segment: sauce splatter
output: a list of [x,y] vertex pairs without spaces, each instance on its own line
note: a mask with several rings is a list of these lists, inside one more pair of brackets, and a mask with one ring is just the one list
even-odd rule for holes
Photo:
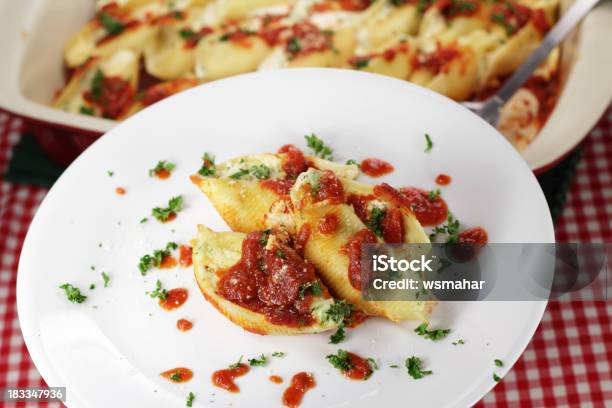
[[270,377],[269,375],[269,380],[274,383],[277,384],[281,384],[283,381],[282,377],[275,375],[271,375]]
[[345,201],[343,184],[336,175],[330,170],[324,170],[319,179],[319,185],[315,196],[317,201],[321,201],[328,200],[332,203],[342,203]]
[[184,288],[176,288],[168,291],[165,299],[160,299],[159,304],[162,308],[169,311],[177,309],[185,303],[188,297],[188,290]]
[[439,174],[436,178],[435,183],[436,181],[436,184],[443,186],[449,185],[450,184],[452,180],[451,176],[450,176],[446,174]]
[[329,213],[324,216],[319,220],[318,225],[318,229],[321,233],[326,235],[330,235],[335,233],[339,225],[340,221],[337,215],[333,213]]
[[249,366],[245,364],[239,364],[237,367],[219,370],[215,371],[212,376],[212,382],[215,386],[226,390],[230,392],[236,393],[240,391],[240,389],[234,381],[238,377],[243,376],[249,372]]
[[488,235],[486,231],[481,227],[474,227],[465,230],[459,234],[459,243],[471,244],[480,245],[486,245],[488,242]]
[[285,391],[283,395],[283,405],[290,408],[298,407],[301,403],[304,396],[307,391],[315,387],[316,383],[313,377],[310,373],[303,372],[299,372],[292,377],[290,385]]
[[183,383],[188,381],[193,378],[193,373],[190,369],[182,367],[177,367],[160,373],[160,376],[169,380],[173,382],[179,383]]
[[166,220],[162,221],[163,223],[167,223],[172,221],[176,219],[177,218],[177,214],[174,212],[170,212]]
[[261,187],[270,190],[280,196],[284,196],[288,195],[294,183],[294,180],[270,179],[260,181]]
[[400,191],[404,199],[404,206],[411,210],[422,225],[427,226],[437,225],[444,222],[448,215],[448,207],[446,203],[439,195],[431,198],[429,192],[418,188],[401,188]]
[[118,186],[115,190],[116,194],[121,195],[125,195],[126,193],[126,192],[125,188],[119,187]]
[[178,262],[173,256],[169,255],[163,257],[159,267],[161,268],[159,269],[171,269],[177,266]]
[[178,330],[184,332],[191,330],[193,327],[193,323],[190,321],[186,319],[179,319],[176,324]]
[[348,370],[344,370],[343,373],[346,377],[355,380],[367,380],[371,375],[373,371],[369,361],[353,353],[348,352],[350,359],[352,367]]
[[361,164],[361,171],[368,176],[373,177],[380,177],[384,175],[388,174],[394,171],[394,167],[389,163],[383,160],[371,158],[363,160]]
[[185,245],[180,245],[179,250],[179,264],[183,267],[188,267],[192,265],[192,254],[193,252],[192,247]]
[[156,171],[155,170],[154,174],[157,178],[162,179],[167,179],[170,177],[171,173],[171,172],[165,169],[160,169]]

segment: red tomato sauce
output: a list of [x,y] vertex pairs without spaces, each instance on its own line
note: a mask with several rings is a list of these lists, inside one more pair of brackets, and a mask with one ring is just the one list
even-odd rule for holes
[[317,201],[330,200],[331,203],[342,203],[345,201],[343,185],[339,178],[330,170],[324,170],[319,179],[319,185],[315,195]]
[[286,173],[288,178],[292,179],[296,179],[298,175],[308,169],[308,163],[302,151],[294,146],[289,144],[281,147],[278,151],[278,153],[285,154],[287,155],[283,159],[282,169]]
[[214,386],[224,389],[230,392],[236,393],[240,391],[240,389],[234,381],[238,377],[243,376],[249,372],[249,366],[245,364],[239,364],[238,367],[219,370],[215,371],[212,376],[212,382]]
[[180,266],[184,267],[188,267],[192,265],[192,255],[193,251],[191,246],[184,245],[180,245],[179,248],[179,262]]
[[310,309],[313,297],[311,293],[307,293],[301,298],[299,294],[301,286],[316,280],[316,273],[313,265],[300,257],[296,250],[281,242],[276,242],[272,248],[266,250],[266,239],[263,232],[254,232],[247,235],[242,244],[242,255],[239,262],[224,272],[220,279],[218,286],[218,293],[226,299],[253,311],[261,313],[273,324],[295,327],[311,326],[314,322]]
[[346,326],[346,327],[350,328],[354,328],[357,327],[363,323],[368,319],[368,316],[363,312],[359,310],[352,310],[351,314],[347,320],[345,320]]
[[503,20],[504,26],[510,35],[515,34],[528,23],[532,16],[532,11],[530,8],[513,1],[509,0],[501,3],[494,3],[491,9],[491,18],[494,21],[499,20]]
[[190,369],[182,367],[177,367],[160,373],[160,376],[169,380],[173,382],[179,383],[183,383],[188,381],[193,378],[193,373]]
[[319,220],[318,225],[318,229],[321,233],[326,235],[330,235],[335,233],[339,225],[340,221],[337,215],[333,213],[329,213],[324,216]]
[[390,173],[394,171],[394,167],[389,163],[383,160],[371,158],[363,160],[361,164],[361,171],[368,176],[373,177],[379,177]]
[[537,99],[539,103],[538,119],[541,127],[545,123],[555,106],[557,99],[559,88],[559,81],[554,77],[552,81],[538,76],[532,76],[524,85],[523,87],[533,93]]
[[214,30],[210,27],[205,26],[201,28],[198,32],[196,32],[189,36],[185,39],[184,48],[187,49],[192,49],[196,47],[202,38],[214,32]]
[[349,259],[348,276],[351,284],[356,290],[361,290],[362,286],[361,273],[361,265],[362,245],[367,244],[372,244],[378,242],[375,234],[368,229],[363,229],[351,237],[344,248],[344,251],[347,255]]
[[456,48],[451,47],[439,48],[434,52],[427,54],[422,54],[416,55],[412,62],[414,69],[424,68],[436,75],[441,72],[443,73],[448,72],[450,63],[456,58],[460,57],[460,53]]
[[317,385],[312,374],[304,372],[299,372],[292,377],[290,385],[285,391],[283,395],[283,405],[290,408],[295,408],[300,405],[305,394],[308,390],[312,389]]
[[135,90],[131,83],[119,77],[108,77],[104,76],[100,88],[100,92],[95,94],[92,90],[86,91],[83,96],[86,101],[95,106],[100,110],[104,118],[112,119],[116,119],[125,114],[133,103],[135,99]]
[[164,256],[161,261],[159,268],[162,269],[171,269],[177,266],[178,262],[176,258],[170,255],[166,256]]
[[451,176],[444,174],[439,174],[436,178],[435,180],[436,184],[443,186],[449,185],[450,184],[452,180]]
[[177,218],[177,214],[174,212],[170,212],[166,220],[161,222],[166,223],[173,221]]
[[274,383],[277,384],[281,384],[283,381],[282,377],[275,375],[271,375],[270,377],[269,375],[269,380]]
[[176,325],[178,330],[184,332],[191,330],[193,327],[193,323],[190,321],[186,319],[179,319]]
[[121,195],[125,195],[126,193],[126,192],[125,188],[119,187],[118,186],[115,190],[116,194]]
[[332,37],[329,32],[323,31],[313,24],[309,22],[298,22],[291,29],[291,34],[285,46],[285,51],[289,57],[289,59],[293,59],[313,53],[328,50],[332,48]]
[[373,371],[372,368],[367,360],[353,353],[348,352],[352,366],[352,368],[343,371],[343,374],[348,378],[355,380],[367,380],[371,375]]
[[436,5],[445,18],[450,19],[461,16],[470,16],[474,15],[478,13],[480,9],[480,3],[476,1],[472,0],[441,0],[436,3]]
[[159,304],[162,308],[168,311],[174,310],[182,306],[186,301],[188,297],[188,290],[184,288],[176,288],[168,291],[165,299],[160,299]]
[[488,235],[486,231],[481,227],[474,227],[462,231],[459,235],[459,243],[473,244],[478,245],[486,245],[488,242]]
[[171,173],[171,172],[165,169],[159,169],[154,172],[155,177],[156,177],[160,179],[167,179],[170,177]]
[[[382,228],[383,238],[386,243],[403,243],[405,234],[405,229],[402,212],[397,208],[388,208],[382,222]],[[363,195],[351,194],[348,199],[348,203],[352,205],[357,216],[361,219],[364,224],[369,225],[371,216],[368,210],[368,203],[372,200],[376,198],[374,195]]]
[[[444,222],[448,215],[448,208],[446,203],[439,195],[431,200],[427,191],[417,188],[401,188],[398,195],[396,190],[387,190],[392,187],[387,187],[381,187],[381,191],[385,190],[385,194],[392,194],[393,199],[398,206],[411,210],[417,219],[422,225],[427,226],[436,225]],[[379,188],[378,185],[375,190]]]
[[190,87],[197,85],[197,80],[180,78],[172,81],[157,83],[150,86],[143,90],[141,102],[144,106],[149,106],[155,103]]

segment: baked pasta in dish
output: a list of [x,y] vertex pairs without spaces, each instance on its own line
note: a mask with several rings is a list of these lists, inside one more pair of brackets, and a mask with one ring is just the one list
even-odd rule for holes
[[[64,61],[69,70],[69,80],[53,102],[55,106],[66,111],[119,120],[165,97],[201,83],[251,71],[289,67],[331,67],[363,70],[413,82],[457,100],[481,99],[495,91],[538,45],[556,18],[559,0],[172,0],[98,0],[94,18],[67,43],[64,53]],[[499,128],[519,150],[527,146],[540,129],[555,104],[559,53],[556,49],[533,77],[507,105],[502,114]]]

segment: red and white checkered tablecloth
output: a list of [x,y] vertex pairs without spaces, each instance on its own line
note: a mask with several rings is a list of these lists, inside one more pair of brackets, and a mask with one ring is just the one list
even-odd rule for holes
[[[551,302],[548,307],[538,330],[523,355],[504,379],[478,403],[479,407],[500,406],[518,406],[522,407],[555,406],[612,407],[612,302]],[[21,120],[0,112],[0,388],[11,386],[42,386],[44,382],[32,362],[22,338],[16,311],[16,281],[18,260],[24,238],[31,219],[46,193],[47,189],[25,185],[16,185],[1,180],[11,154],[11,148],[20,138]],[[606,113],[584,142],[584,154],[571,188],[563,215],[556,225],[556,234],[558,242],[612,242],[612,107]],[[59,403],[37,404],[22,405],[57,407]]]

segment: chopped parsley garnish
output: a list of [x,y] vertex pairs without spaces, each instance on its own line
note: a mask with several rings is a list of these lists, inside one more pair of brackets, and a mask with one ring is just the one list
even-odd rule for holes
[[428,200],[430,201],[434,201],[438,199],[441,194],[441,190],[439,189],[435,189],[437,190],[432,190],[428,192]]
[[465,344],[465,340],[461,339],[458,340],[454,342],[452,342],[452,345],[463,345]]
[[148,219],[149,218],[145,217],[141,219],[140,222],[141,224],[144,223],[148,222]]
[[497,367],[503,367],[504,364],[503,364],[502,360],[498,359],[495,359],[494,362]]
[[515,32],[515,27],[507,21],[506,16],[502,13],[492,13],[491,16],[491,20],[501,25],[506,31],[507,35],[511,35]]
[[447,221],[444,225],[440,226],[436,226],[433,230],[432,234],[430,234],[430,240],[433,241],[436,239],[438,234],[447,234],[447,238],[446,243],[457,243],[459,240],[459,230],[461,225],[459,220],[455,219],[452,213],[449,212],[448,215]]
[[190,28],[186,28],[179,31],[179,33],[180,37],[184,39],[188,39],[192,37],[197,34]]
[[423,336],[424,338],[429,339],[433,341],[437,341],[444,338],[450,333],[450,329],[445,329],[427,330],[428,325],[427,323],[423,323],[414,330],[419,336]]
[[207,152],[205,152],[202,158],[203,162],[203,163],[202,167],[198,170],[198,173],[203,176],[211,176],[215,174],[215,156]]
[[370,217],[367,224],[368,228],[378,236],[381,237],[383,236],[383,231],[382,224],[386,215],[386,210],[377,207],[373,207],[371,211]]
[[93,99],[97,101],[101,98],[102,94],[102,90],[104,78],[104,75],[101,69],[97,69],[92,80],[91,85],[91,92]]
[[431,370],[426,371],[422,369],[422,362],[420,358],[414,356],[407,359],[406,358],[405,365],[410,376],[415,379],[420,379],[424,377],[433,373]]
[[352,59],[352,66],[357,69],[359,70],[360,69],[366,68],[369,64],[370,60],[366,57],[361,57],[363,58],[358,58]]
[[348,159],[345,164],[348,165],[354,165],[361,169],[361,166],[356,160],[352,159]]
[[95,288],[95,284],[91,283],[93,284],[90,284],[89,288],[90,290],[94,290]]
[[306,283],[301,285],[299,289],[299,299],[303,299],[306,293],[309,289],[314,296],[321,296],[323,293],[322,287],[320,282],[317,280],[318,281],[308,282]]
[[341,370],[341,371],[345,371],[349,370],[354,367],[350,356],[346,350],[339,349],[336,354],[332,354],[325,356],[332,365],[334,367]]
[[495,373],[493,373],[493,377],[494,381],[498,382],[501,381],[502,378],[500,377]]
[[417,4],[417,10],[421,13],[425,12],[427,9],[431,4],[432,0],[419,0]]
[[193,402],[195,398],[195,394],[193,392],[189,392],[189,393],[186,400],[186,406],[188,407],[192,407]]
[[346,300],[338,300],[334,299],[334,303],[333,303],[326,312],[325,320],[331,320],[339,324],[343,323],[347,319],[351,316],[353,308],[351,304],[347,303]]
[[107,13],[101,13],[98,19],[109,35],[117,35],[123,32],[125,28],[124,24]]
[[242,363],[243,356],[240,356],[239,360],[235,363],[230,365],[229,366],[230,369],[234,369],[240,367]]
[[344,325],[343,323],[338,326],[338,327],[335,333],[330,336],[330,340],[329,343],[333,344],[337,344],[344,340],[346,335],[345,334]]
[[182,209],[183,201],[182,196],[176,196],[171,198],[168,202],[168,207],[164,208],[160,207],[156,207],[152,210],[152,214],[158,221],[163,222],[167,221],[172,214],[176,215]]
[[433,148],[433,142],[430,136],[426,132],[425,136],[426,146],[424,152],[427,153],[431,152]]
[[301,46],[300,41],[297,37],[293,37],[288,40],[287,45],[287,49],[289,53],[293,55],[298,54],[301,50]]
[[181,374],[177,372],[173,373],[172,373],[169,378],[173,381],[176,382],[180,382],[182,378]]
[[109,177],[113,177],[114,173],[113,171],[109,170],[108,169],[107,174]]
[[395,364],[393,364],[388,367],[392,368],[399,368],[399,365]]
[[249,365],[252,366],[264,366],[266,365],[268,360],[267,359],[264,354],[261,354],[259,359],[255,358],[249,359]]
[[375,359],[371,358],[367,358],[367,360],[370,366],[373,370],[378,370],[379,368],[379,367]]
[[171,251],[178,249],[178,245],[173,242],[169,242],[164,249],[159,249],[154,251],[152,255],[147,254],[141,257],[139,263],[138,267],[142,275],[145,275],[151,268],[156,267],[160,267],[164,257],[170,256]]
[[286,253],[281,250],[277,250],[276,252],[276,256],[282,259],[285,259],[286,257]]
[[160,300],[164,300],[167,298],[167,294],[168,294],[167,290],[162,287],[162,284],[160,280],[156,280],[156,288],[154,291],[150,292],[145,292],[152,298],[159,298]]
[[75,303],[81,304],[82,303],[86,300],[87,296],[81,294],[80,289],[68,283],[62,284],[59,288],[64,290],[67,298],[70,302]]
[[81,106],[79,112],[82,114],[86,115],[93,116],[95,112],[93,107],[91,107]]
[[260,180],[264,180],[270,178],[271,174],[271,169],[263,164],[253,165],[249,169],[243,168],[238,171],[230,176],[230,178],[238,180],[239,179],[250,174]]
[[314,155],[320,158],[328,160],[333,160],[333,149],[325,144],[323,140],[319,138],[314,134],[306,135],[304,136],[307,142],[307,147],[313,151]]
[[264,231],[263,230],[262,236],[261,236],[259,241],[262,246],[266,246],[268,241],[269,236],[272,230],[268,229]]
[[102,272],[101,275],[104,283],[104,287],[107,288],[109,283],[110,279],[109,275],[105,272]]
[[273,352],[272,355],[273,357],[277,357],[281,358],[285,356],[287,354],[284,352]]
[[149,177],[153,177],[157,172],[165,170],[165,171],[170,172],[176,167],[175,164],[161,160],[162,161],[158,161],[157,165],[153,168],[149,170]]

